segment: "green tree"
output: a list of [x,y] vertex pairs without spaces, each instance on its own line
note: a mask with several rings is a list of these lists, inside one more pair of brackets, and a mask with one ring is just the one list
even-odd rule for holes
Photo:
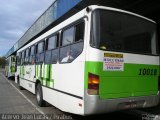
[[6,63],[6,61],[5,57],[0,57],[0,68],[4,68]]

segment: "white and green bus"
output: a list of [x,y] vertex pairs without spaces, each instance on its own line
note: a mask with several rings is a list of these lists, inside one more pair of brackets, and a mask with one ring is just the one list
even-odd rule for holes
[[39,106],[44,106],[46,101],[61,110],[67,112],[82,115],[86,115],[111,112],[126,109],[151,107],[157,105],[159,101],[158,81],[159,71],[159,62],[157,38],[156,27],[156,22],[136,14],[118,9],[95,5],[91,5],[65,20],[48,31],[23,47],[17,51],[17,63],[16,82],[19,83],[19,86],[24,88],[36,95],[37,101]]
[[7,78],[15,77],[16,67],[16,56],[14,55],[12,55],[6,58],[5,72],[5,74]]

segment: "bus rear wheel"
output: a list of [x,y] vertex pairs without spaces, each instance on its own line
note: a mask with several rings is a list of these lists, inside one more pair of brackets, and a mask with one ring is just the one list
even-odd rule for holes
[[36,96],[37,102],[40,107],[44,107],[46,104],[46,103],[43,99],[43,97],[42,88],[40,83],[39,82],[36,88]]

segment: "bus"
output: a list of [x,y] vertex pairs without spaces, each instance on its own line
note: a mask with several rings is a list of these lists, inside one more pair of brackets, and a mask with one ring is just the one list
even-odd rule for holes
[[22,87],[36,95],[37,102],[39,106],[45,106],[46,101],[47,102],[59,109],[63,111],[84,116],[87,115],[106,113],[127,109],[152,107],[157,105],[159,101],[158,79],[159,75],[159,61],[156,26],[155,22],[142,16],[123,10],[109,7],[96,5],[91,5],[73,15],[35,39],[17,51],[17,70],[15,78],[21,89]]
[[9,78],[13,77],[14,78],[15,77],[16,67],[16,56],[14,55],[12,55],[6,58],[5,72],[6,77]]

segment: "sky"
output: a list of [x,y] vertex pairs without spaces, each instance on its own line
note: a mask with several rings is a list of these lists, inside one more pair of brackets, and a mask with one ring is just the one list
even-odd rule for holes
[[9,50],[20,38],[25,32],[34,22],[54,1],[55,0],[0,0],[0,56],[4,56]]

